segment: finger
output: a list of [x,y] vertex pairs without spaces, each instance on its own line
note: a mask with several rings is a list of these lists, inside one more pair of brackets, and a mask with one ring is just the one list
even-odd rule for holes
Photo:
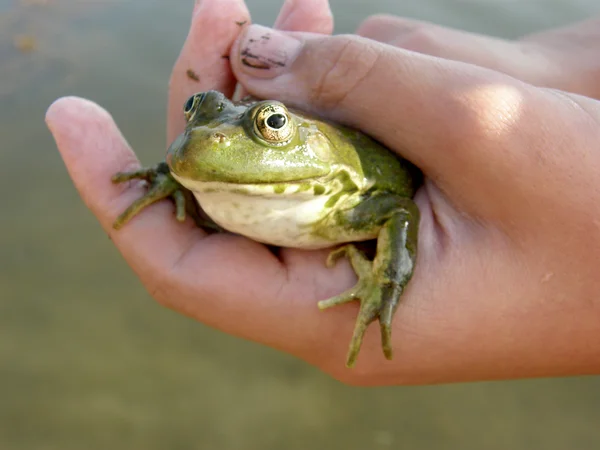
[[535,32],[522,36],[520,40],[540,42],[567,49],[571,49],[573,43],[581,44],[581,50],[593,50],[598,47],[588,45],[592,42],[597,42],[600,38],[600,17],[596,16],[582,20],[578,22],[570,23],[560,27]]
[[461,61],[473,63],[493,68],[498,58],[504,61],[506,57],[504,52],[509,51],[509,56],[514,55],[514,43],[492,37],[441,26],[426,22],[387,15],[375,15],[365,20],[359,25],[356,34],[374,40],[421,53]]
[[[169,202],[161,202],[144,211],[119,232],[115,232],[112,227],[115,218],[127,208],[131,203],[141,197],[145,190],[141,183],[123,184],[116,185],[111,182],[111,176],[118,172],[131,170],[139,166],[137,158],[121,134],[110,115],[104,110],[92,102],[77,97],[67,97],[56,100],[49,108],[46,115],[46,122],[54,138],[71,177],[84,202],[97,218],[105,231],[133,265],[142,271],[157,270],[153,263],[161,267],[168,264],[180,256],[189,243],[193,229],[190,224],[184,225],[175,221],[173,216],[174,208]],[[144,245],[161,257],[151,259],[144,249]]]
[[397,39],[409,34],[420,28],[424,27],[426,23],[421,21],[383,14],[377,14],[369,17],[359,24],[356,30],[355,34],[371,39],[386,43],[391,43]]
[[527,195],[540,196],[534,187],[545,184],[560,186],[551,169],[540,171],[540,158],[547,159],[552,148],[552,164],[567,164],[567,154],[558,146],[540,145],[540,142],[561,142],[568,131],[584,140],[581,130],[591,131],[595,125],[566,98],[487,69],[464,63],[436,58],[393,47],[355,36],[338,36],[328,37],[302,33],[283,33],[254,25],[246,30],[232,48],[232,66],[239,81],[254,94],[263,98],[276,98],[299,108],[358,128],[395,150],[421,168],[462,212],[488,218],[516,211],[511,196],[506,196],[508,187],[519,193],[524,202]]
[[[163,281],[172,267],[205,235],[190,219],[183,224],[176,221],[174,215],[174,206],[169,202],[160,202],[145,210],[119,231],[113,230],[112,225],[117,216],[146,191],[140,184],[129,185],[116,185],[111,182],[111,176],[116,172],[129,170],[138,166],[139,162],[107,112],[92,102],[74,97],[60,98],[50,106],[46,115],[46,122],[53,135],[71,178],[85,203],[98,219],[101,225],[137,273],[152,287]],[[235,251],[225,239],[222,243],[224,252],[231,251],[237,254],[228,256],[228,263],[244,277],[246,270],[243,266],[236,268],[239,255],[248,268],[263,266],[268,273],[270,264],[277,263],[262,246],[246,240],[250,245],[235,243]],[[201,281],[200,273],[207,273],[214,264],[206,262],[193,268],[199,273],[192,279]],[[255,259],[251,265],[245,259],[244,249],[250,249]],[[257,270],[250,269],[252,276],[260,278]],[[207,289],[211,291],[212,285],[207,282]]]
[[[333,30],[333,17],[328,0],[286,0],[282,7],[274,25],[275,29],[287,31],[299,31],[310,32],[330,35]],[[246,90],[242,86],[238,84],[233,100],[239,100],[248,94]]]
[[[189,230],[195,231],[190,220],[185,226],[174,221],[174,206],[168,202],[160,202],[143,211],[142,215],[132,219],[122,231],[114,232],[113,225],[115,218],[121,213],[134,201],[140,198],[146,190],[142,183],[114,184],[110,177],[119,172],[126,172],[139,167],[139,161],[114,122],[109,113],[91,101],[75,97],[65,97],[57,100],[50,106],[46,114],[46,122],[53,136],[70,175],[84,202],[98,219],[101,225],[117,245],[130,243],[135,247],[147,233],[155,242],[163,256],[179,256],[182,250],[189,241]],[[159,236],[172,237],[174,240],[163,241],[155,239]]]
[[464,172],[464,167],[481,169],[480,165],[495,163],[494,158],[484,156],[489,135],[507,132],[519,116],[523,98],[531,95],[529,86],[495,72],[456,62],[437,59],[385,45],[355,36],[325,37],[301,33],[283,33],[254,25],[245,31],[232,50],[232,66],[239,81],[254,94],[263,98],[276,98],[315,113],[324,115],[363,130],[393,149],[400,149],[403,155],[436,178],[444,178],[449,174]]
[[333,17],[328,0],[286,0],[274,24],[274,28],[287,31],[299,31],[330,35],[333,30]]
[[183,129],[185,124],[182,108],[187,98],[194,93],[214,89],[222,92],[230,97],[235,87],[236,81],[232,74],[227,56],[233,42],[240,32],[244,24],[249,21],[250,16],[243,0],[198,0],[194,8],[189,32],[171,75],[169,89],[167,135],[168,144],[172,142]]
[[538,32],[521,37],[518,41],[521,47],[525,49],[537,49],[538,53],[542,52],[548,56],[549,64],[545,67],[541,67],[545,75],[538,84],[582,95],[596,99],[600,99],[600,84],[598,80],[598,48],[600,41],[600,16],[589,19],[562,27]]
[[331,347],[339,347],[339,366],[343,365],[342,355],[345,350],[345,342],[331,338],[346,322],[351,325],[352,310],[321,314],[316,305],[316,299],[325,298],[353,282],[353,274],[348,267],[325,269],[323,259],[315,260],[310,252],[299,252],[294,265],[286,269],[263,245],[238,236],[219,234],[207,236],[189,220],[182,224],[174,219],[174,206],[169,202],[160,202],[145,210],[119,231],[112,230],[113,221],[128,206],[146,191],[140,184],[116,185],[110,181],[114,173],[138,167],[139,163],[109,114],[97,105],[81,98],[68,97],[56,100],[47,111],[46,120],[70,175],[83,200],[153,297],[161,303],[206,324],[235,335],[294,353],[313,361],[323,353],[314,348],[323,341],[323,352],[329,354]]
[[548,72],[556,73],[558,68],[554,67],[552,62],[544,52],[532,50],[518,42],[505,40],[470,32],[445,27],[422,21],[386,15],[375,15],[362,22],[356,31],[358,35],[384,43],[409,50],[433,56],[474,64],[504,73],[530,83],[537,84],[544,84],[547,80],[552,78]]

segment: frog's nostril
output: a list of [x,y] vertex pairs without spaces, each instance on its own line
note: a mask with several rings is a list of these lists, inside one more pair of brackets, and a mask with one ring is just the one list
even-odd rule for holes
[[227,136],[225,134],[218,132],[217,132],[213,134],[213,139],[216,143],[228,145],[229,144],[229,140]]

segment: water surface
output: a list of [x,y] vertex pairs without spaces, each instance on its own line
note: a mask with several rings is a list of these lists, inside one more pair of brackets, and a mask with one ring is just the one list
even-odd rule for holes
[[[81,202],[70,181],[43,122],[44,111],[54,98],[70,93],[90,98],[109,109],[144,163],[156,162],[163,152],[167,78],[187,31],[191,2],[147,0],[41,0],[25,2],[0,0],[0,189],[3,208],[0,225],[0,450],[58,449],[218,449],[223,450],[402,449],[519,450],[588,449],[600,447],[600,377],[423,387],[362,389],[345,387],[298,360],[260,346],[229,337],[160,307],[152,301]],[[418,2],[333,0],[337,32],[352,32],[363,17],[376,12],[393,13],[508,38],[600,13],[598,1],[474,1],[422,0]],[[255,22],[270,24],[276,16],[280,1],[249,1]]]

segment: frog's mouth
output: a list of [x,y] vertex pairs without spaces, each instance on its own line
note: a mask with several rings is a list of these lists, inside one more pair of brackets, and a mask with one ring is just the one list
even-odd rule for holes
[[[179,177],[184,186],[192,180],[199,180],[203,182],[217,182],[235,185],[260,185],[305,184],[307,180],[317,179],[328,176],[332,171],[331,162],[321,159],[301,145],[295,145],[289,148],[276,150],[265,146],[244,148],[240,143],[232,144],[225,133],[204,127],[183,133],[174,140],[167,151],[166,162],[172,174]],[[236,145],[242,148],[236,149]]]
[[272,197],[292,196],[310,198],[322,195],[329,195],[332,193],[325,183],[321,182],[317,179],[308,179],[278,183],[261,182],[253,183],[234,183],[214,181],[203,181],[191,180],[180,177],[173,173],[172,176],[182,185],[187,189],[197,194],[230,193],[249,196]]

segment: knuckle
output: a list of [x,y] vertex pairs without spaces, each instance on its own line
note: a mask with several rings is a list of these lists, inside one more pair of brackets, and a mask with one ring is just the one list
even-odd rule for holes
[[370,16],[362,21],[359,25],[356,30],[356,34],[360,36],[368,36],[372,35],[375,30],[376,32],[379,22],[379,18],[376,16]]
[[412,51],[425,54],[436,54],[440,46],[439,41],[439,32],[436,27],[423,24],[415,27],[406,33],[401,34],[395,39],[390,44]]
[[166,308],[182,312],[182,302],[179,297],[180,288],[174,275],[174,269],[166,270],[158,268],[152,268],[146,267],[140,275],[141,281],[151,298],[155,300],[160,305]]
[[520,148],[520,141],[523,137],[519,125],[526,115],[531,121],[536,119],[528,113],[527,106],[529,104],[528,93],[516,86],[499,79],[494,80],[487,77],[474,85],[465,86],[451,93],[442,110],[444,117],[452,117],[441,128],[446,148],[456,158],[464,158],[464,164],[470,164],[474,161],[478,161],[484,166],[495,166],[498,170],[501,164],[500,160],[509,160],[508,156]]
[[148,279],[145,283],[147,292],[156,302],[162,306],[169,308],[173,307],[173,303],[170,297],[167,293],[168,291],[165,285],[164,280],[152,279]]
[[378,47],[368,40],[355,36],[335,36],[329,41],[329,45],[325,46],[320,50],[324,53],[318,59],[329,62],[314,77],[310,91],[310,99],[312,103],[328,110],[335,109],[348,97],[359,88],[362,83],[377,64],[381,52]]
[[399,31],[410,25],[409,21],[386,14],[376,14],[370,16],[361,22],[358,27],[356,33],[358,35],[368,37],[379,35],[383,28],[386,30],[392,28],[395,30]]

